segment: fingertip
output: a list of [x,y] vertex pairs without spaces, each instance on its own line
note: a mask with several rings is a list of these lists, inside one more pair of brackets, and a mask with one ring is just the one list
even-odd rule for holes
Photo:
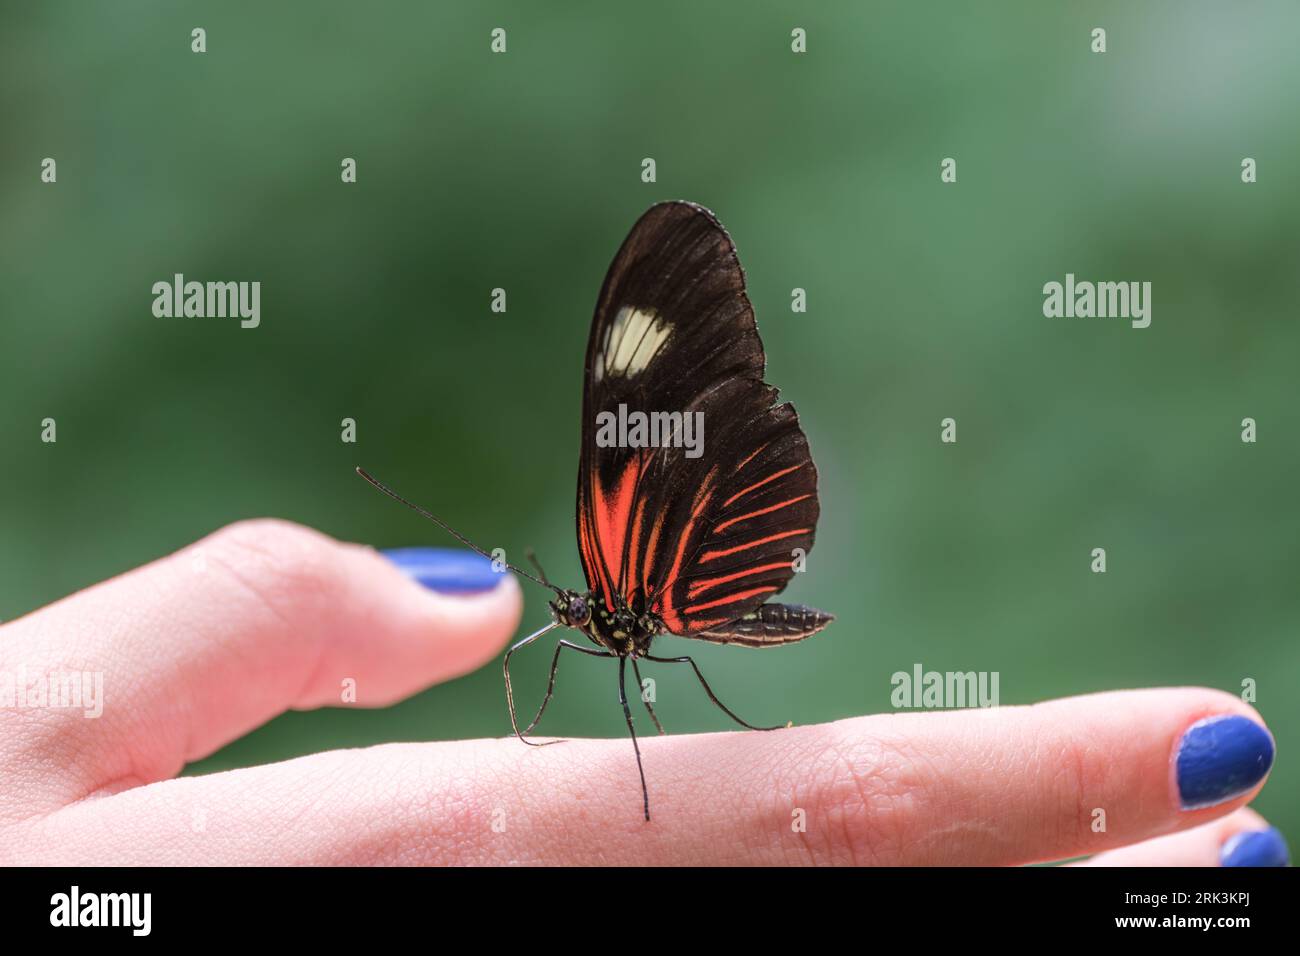
[[513,575],[482,571],[491,564],[471,552],[459,552],[454,549],[400,549],[398,555],[355,544],[346,593],[335,595],[336,626],[345,628],[332,652],[335,661],[324,665],[298,706],[316,706],[337,702],[335,679],[340,668],[364,666],[371,676],[364,689],[359,689],[354,703],[369,707],[390,705],[432,685],[468,673],[491,660],[515,631],[522,613],[522,593]]
[[519,584],[512,574],[497,574],[491,590],[455,591],[434,590],[421,585],[411,589],[421,610],[421,625],[411,631],[411,635],[423,644],[436,663],[438,681],[475,670],[496,656],[516,631],[522,616],[523,598]]
[[1268,827],[1263,829],[1239,832],[1228,838],[1221,847],[1219,864],[1223,867],[1287,867],[1290,861],[1288,845],[1282,833],[1274,827]]

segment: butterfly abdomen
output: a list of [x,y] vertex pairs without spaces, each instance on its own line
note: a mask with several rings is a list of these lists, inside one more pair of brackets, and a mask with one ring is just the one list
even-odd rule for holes
[[771,647],[799,641],[820,631],[834,620],[834,615],[817,609],[799,605],[768,603],[736,620],[692,634],[691,637],[721,644],[731,643],[752,647]]

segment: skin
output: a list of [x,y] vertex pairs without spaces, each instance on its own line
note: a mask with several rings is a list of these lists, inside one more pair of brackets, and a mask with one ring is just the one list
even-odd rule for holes
[[[175,780],[178,771],[286,710],[339,705],[341,680],[355,678],[359,706],[382,707],[491,661],[517,629],[522,597],[513,577],[483,595],[448,596],[421,589],[368,547],[344,544],[288,522],[261,520],[229,526],[195,545],[0,627],[0,671],[102,670],[107,704],[99,720],[65,709],[0,708],[0,864],[1019,864],[1092,855],[1091,865],[1217,865],[1220,846],[1234,833],[1266,826],[1246,805],[1259,788],[1216,807],[1180,811],[1170,761],[1183,730],[1203,716],[1236,713],[1263,720],[1238,698],[1207,688],[1173,688],[1105,693],[1018,707],[860,717],[788,730],[642,738],[655,819],[644,823],[628,740],[573,740],[557,747],[529,748],[511,737],[328,752],[254,768]],[[1106,833],[1089,828],[1095,806],[1107,810]],[[806,832],[791,829],[795,808],[805,812]]]

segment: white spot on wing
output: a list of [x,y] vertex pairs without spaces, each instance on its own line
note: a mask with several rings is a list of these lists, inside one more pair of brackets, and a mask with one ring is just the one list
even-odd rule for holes
[[605,374],[631,377],[643,372],[671,332],[671,325],[652,310],[623,305],[606,331],[605,340],[594,369],[595,380],[600,381]]

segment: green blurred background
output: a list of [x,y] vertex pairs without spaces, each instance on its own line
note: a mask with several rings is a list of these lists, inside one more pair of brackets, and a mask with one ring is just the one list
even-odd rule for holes
[[[821,472],[823,516],[816,550],[786,595],[837,612],[838,623],[807,643],[771,652],[692,646],[719,695],[750,720],[808,723],[889,709],[890,674],[913,668],[1000,671],[1003,704],[1116,688],[1197,683],[1236,692],[1253,677],[1281,757],[1257,808],[1300,840],[1298,737],[1300,408],[1296,402],[1300,128],[1295,3],[1005,4],[978,10],[956,3],[535,4],[465,3],[78,3],[6,4],[0,14],[0,376],[0,557],[0,618],[13,618],[71,591],[168,552],[236,518],[273,514],[377,546],[449,543],[439,531],[366,487],[351,471],[360,462],[489,547],[536,547],[553,579],[580,584],[573,528],[582,356],[594,301],[607,264],[636,217],[655,200],[686,197],[713,208],[737,241],[769,357],[769,377],[798,407]],[[193,768],[204,772],[373,742],[500,735],[509,731],[497,665],[385,709],[290,713]],[[178,271],[191,278],[262,281],[262,327],[243,331],[233,319],[155,319],[150,285]],[[1069,272],[1085,279],[1152,281],[1153,324],[1043,318],[1041,286]],[[569,659],[544,729],[557,735],[625,735],[607,662]],[[659,712],[672,733],[728,728],[683,668],[657,669]],[[542,648],[516,659],[525,710],[540,698],[550,654]],[[545,594],[529,586],[524,629],[546,621]],[[489,30],[507,28],[508,54],[489,53]],[[1107,548],[1109,573],[1089,573],[1090,550]],[[1091,27],[1108,29],[1108,53],[1089,52]],[[939,421],[957,419],[959,443],[940,444]],[[58,159],[58,184],[38,181],[43,157]],[[957,158],[958,183],[940,184],[939,161]],[[1259,161],[1259,183],[1241,184],[1242,157]],[[340,183],[341,158],[357,158],[359,182]],[[808,30],[808,54],[790,53],[792,27]],[[509,312],[488,311],[494,286],[508,289]],[[1239,441],[1244,416],[1259,421],[1258,444]],[[808,314],[791,314],[793,287],[808,289]],[[359,443],[340,442],[342,418],[358,420]],[[58,419],[58,444],[39,441],[44,417]],[[640,182],[641,158],[657,159],[658,183]],[[207,29],[207,54],[189,51],[194,26]]]

